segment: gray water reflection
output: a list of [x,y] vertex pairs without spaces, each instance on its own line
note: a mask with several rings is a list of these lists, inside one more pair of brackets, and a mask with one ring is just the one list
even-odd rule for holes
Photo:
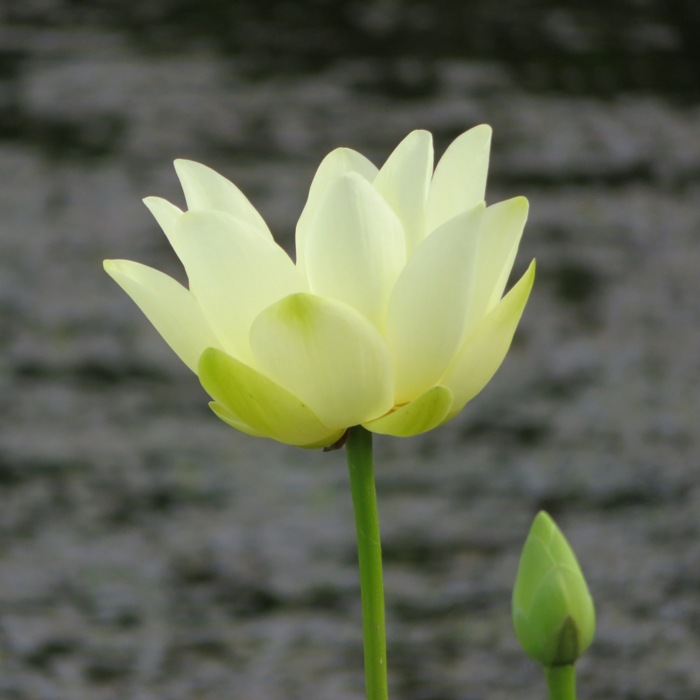
[[493,385],[455,422],[419,440],[378,440],[380,502],[385,541],[392,688],[403,700],[542,697],[539,672],[517,649],[510,629],[508,601],[521,540],[536,508],[547,507],[558,518],[580,554],[601,612],[598,641],[580,668],[583,697],[694,699],[699,694],[700,536],[697,458],[699,310],[697,288],[700,218],[700,115],[696,2],[389,2],[30,2],[0,5],[0,411],[0,643],[3,649],[0,697],[23,699],[349,698],[362,696],[361,654],[351,515],[342,455],[311,454],[237,435],[210,416],[200,388],[100,268],[104,256],[137,259],[183,275],[139,199],[148,193],[181,199],[170,163],[174,157],[200,158],[240,184],[287,246],[316,163],[337,144],[351,145],[380,162],[409,130],[432,129],[439,150],[466,127],[486,120],[496,128],[489,201],[525,193],[533,207],[517,271],[536,255],[540,277],[511,355]]

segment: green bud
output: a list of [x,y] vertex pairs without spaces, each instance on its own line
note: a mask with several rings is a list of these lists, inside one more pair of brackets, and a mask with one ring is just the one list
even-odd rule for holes
[[522,552],[513,593],[512,608],[515,631],[520,644],[529,655],[547,667],[568,665],[573,664],[588,647],[593,639],[595,627],[595,615],[594,606],[583,574],[572,550],[558,527],[547,513],[541,511],[533,522]]

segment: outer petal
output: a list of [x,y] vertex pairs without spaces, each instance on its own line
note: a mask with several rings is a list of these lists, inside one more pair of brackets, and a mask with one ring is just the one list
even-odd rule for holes
[[393,152],[379,172],[373,183],[398,216],[404,228],[406,239],[406,247],[409,255],[425,236],[425,210],[433,167],[433,151],[432,136],[428,131],[417,130],[408,135]]
[[462,338],[474,275],[473,269],[476,259],[476,250],[483,206],[480,206],[449,221],[419,246],[396,283],[389,305],[386,335],[394,366],[396,382],[396,403],[404,403],[413,400],[439,381],[452,360]]
[[159,271],[139,263],[125,260],[105,260],[104,265],[105,270],[124,290],[139,307],[169,345],[192,371],[196,372],[199,356],[209,346],[219,347],[219,344],[192,294],[175,280]]
[[501,299],[511,271],[528,214],[528,201],[523,197],[518,197],[492,205],[486,209],[481,229],[474,290],[473,309],[475,318],[484,315],[495,307]]
[[262,312],[251,327],[251,346],[260,370],[301,399],[328,428],[339,429],[363,423],[387,412],[393,406],[393,381],[388,350],[376,329],[359,313],[347,305],[330,299],[302,293],[289,296]]
[[296,231],[296,254],[297,264],[303,271],[304,267],[306,238],[310,227],[318,211],[318,207],[330,188],[338,178],[349,173],[356,173],[370,182],[374,179],[378,171],[376,167],[363,155],[349,148],[339,148],[334,150],[326,156],[318,167],[310,187],[308,198],[297,224]]
[[534,281],[535,265],[534,260],[518,282],[494,309],[464,341],[459,352],[441,382],[454,392],[454,404],[448,419],[460,411],[468,401],[478,394],[491,379],[505,358]]
[[223,352],[210,348],[204,352],[199,362],[198,373],[203,387],[224,409],[214,409],[218,416],[237,429],[272,438],[285,443],[299,446],[334,443],[343,431],[330,429],[323,425],[308,407],[294,395],[254,369],[240,362]]
[[436,427],[444,421],[449,413],[453,402],[452,392],[444,386],[435,386],[415,400],[380,418],[364,424],[367,429],[376,433],[404,437],[420,434]]
[[197,162],[181,159],[177,159],[174,164],[185,195],[189,211],[204,210],[216,210],[226,212],[235,216],[245,222],[257,233],[271,240],[272,236],[264,220],[255,208],[236,185],[210,168]]
[[310,291],[318,295],[331,297],[349,304],[362,313],[378,328],[383,328],[389,296],[406,258],[404,235],[398,218],[372,185],[355,172],[340,177],[328,190],[319,207],[317,215],[311,223],[306,240],[305,259],[304,263]]
[[213,211],[186,212],[179,218],[171,240],[186,269],[192,292],[197,299],[213,331],[228,352],[244,360],[249,359],[248,331],[252,322],[261,310],[283,297],[303,288],[301,279],[291,259],[278,245],[260,236],[226,213]]
[[209,402],[209,406],[215,415],[231,427],[254,437],[270,437],[267,435],[255,430],[242,421],[238,416],[233,413],[223,405],[214,401]]
[[484,200],[491,141],[491,128],[485,124],[471,129],[460,136],[450,145],[437,165],[428,196],[427,209],[427,233],[434,231],[439,225]]

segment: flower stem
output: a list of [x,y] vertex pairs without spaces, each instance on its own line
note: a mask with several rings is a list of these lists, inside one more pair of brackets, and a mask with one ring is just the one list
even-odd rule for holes
[[381,546],[372,454],[372,434],[358,425],[350,429],[347,444],[347,453],[356,530],[361,590],[366,692],[366,700],[388,700],[386,657],[386,640]]
[[549,700],[576,700],[575,675],[575,665],[569,665],[546,667],[545,672],[547,683]]

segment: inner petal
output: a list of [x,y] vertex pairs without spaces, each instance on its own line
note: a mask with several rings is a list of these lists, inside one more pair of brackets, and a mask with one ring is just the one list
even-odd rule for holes
[[394,367],[396,384],[396,403],[404,403],[412,400],[437,383],[452,359],[458,347],[466,323],[473,283],[479,227],[484,209],[481,205],[450,220],[420,244],[397,281],[389,303],[386,336]]
[[432,136],[428,131],[417,130],[408,135],[395,149],[377,175],[373,184],[398,216],[404,228],[407,249],[409,256],[425,236],[425,210],[433,167],[433,153]]
[[480,125],[469,130],[453,141],[438,163],[429,190],[427,206],[427,232],[430,233],[443,223],[460,213],[470,209],[478,203],[484,200],[490,152],[491,128],[486,125]]
[[383,328],[388,300],[395,281],[404,265],[406,256],[403,230],[398,218],[376,190],[360,175],[353,173],[339,177],[320,203],[318,213],[311,224],[306,241],[304,265],[311,292],[323,296],[327,296],[347,303],[362,313],[379,329]]
[[316,172],[310,187],[308,198],[297,224],[296,231],[296,261],[301,270],[304,271],[306,238],[311,225],[317,214],[319,205],[326,195],[328,190],[343,174],[356,173],[371,183],[377,173],[377,169],[365,156],[349,148],[337,148],[327,155],[320,164]]

